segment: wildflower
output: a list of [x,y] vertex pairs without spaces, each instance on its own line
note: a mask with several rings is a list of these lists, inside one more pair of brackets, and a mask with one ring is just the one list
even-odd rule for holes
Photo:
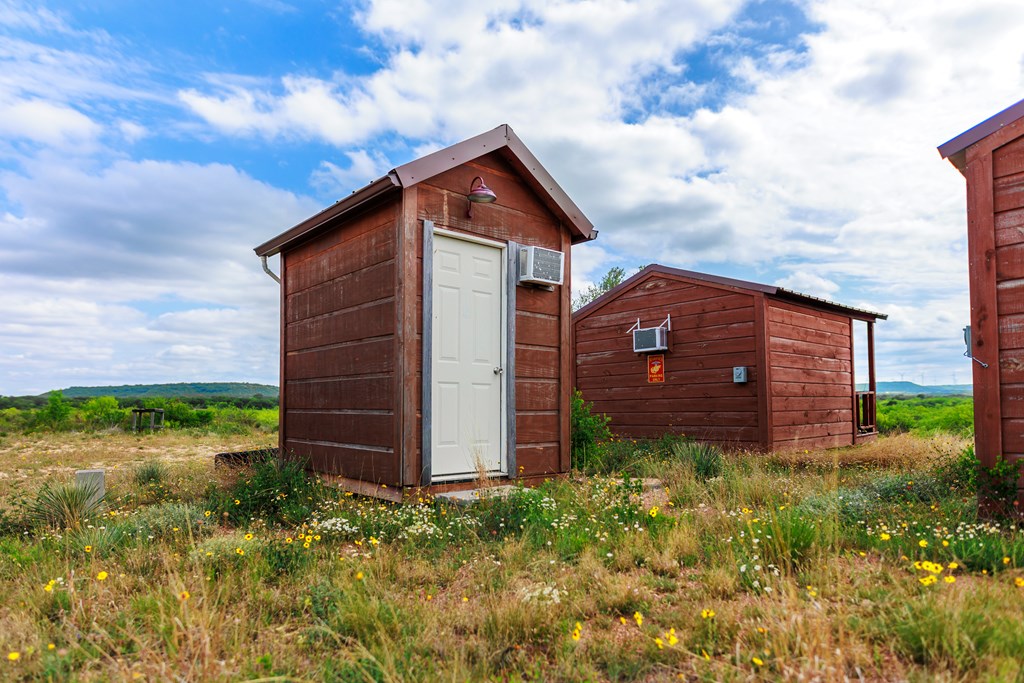
[[355,576],[356,580],[360,581],[364,580],[364,574],[362,571],[358,571]]
[[713,609],[706,608],[701,611],[701,615],[702,619],[710,619],[714,618],[716,614]]
[[707,651],[703,649],[701,649],[701,653],[703,657],[705,660],[710,661],[711,658]]
[[670,646],[675,646],[679,640],[675,633],[675,629],[671,627],[666,636],[667,641]]
[[237,547],[235,552],[240,556],[245,554],[245,552],[241,547]]
[[246,533],[244,537],[245,540],[248,541],[253,539],[253,534],[251,533]]
[[48,650],[52,650],[56,649],[56,645],[52,642],[48,644],[47,647]]
[[919,579],[919,582],[923,585],[928,586],[936,583],[937,579],[934,575],[929,575]]
[[880,534],[880,539],[883,541],[888,541],[891,539],[891,535],[887,533],[884,532]]
[[751,661],[757,666],[762,666],[764,665],[764,661],[758,657],[754,656]]
[[372,536],[371,536],[369,540],[370,544],[375,546],[379,544],[379,540]]
[[943,579],[945,583],[950,584],[955,582],[956,581],[956,577],[951,575],[947,575]]
[[11,651],[8,655],[8,660],[14,662],[12,661],[16,661],[21,657],[20,652],[15,651]]
[[208,518],[209,517],[211,516],[211,512],[210,510],[206,510],[204,513],[204,516]]
[[571,635],[572,639],[578,642],[581,636],[582,627],[581,622],[575,622],[575,627]]
[[91,545],[87,545],[84,547],[84,551],[87,553],[91,553],[93,548],[92,547]]
[[190,593],[186,590],[184,590],[179,593],[179,599],[183,601],[187,601],[190,597]]
[[464,603],[469,601],[469,599],[467,596],[463,596],[462,598],[462,602],[464,602]]
[[663,649],[665,647],[661,638],[656,637],[655,639],[654,637],[654,641],[659,649]]
[[286,544],[291,544],[293,541],[294,540],[290,537],[287,537],[285,540]]
[[238,499],[234,499],[234,504],[237,505],[235,506],[240,505],[240,500]]
[[633,618],[636,623],[638,627],[641,627],[643,622],[643,615],[639,611],[635,611],[633,617]]
[[924,539],[921,539],[918,543],[918,545],[922,548],[927,548],[928,546],[928,541]]
[[624,616],[620,616],[620,618],[619,618],[622,625],[625,625],[627,622],[626,618]]
[[1014,582],[1017,587],[1024,588],[1024,578],[1020,577],[1015,577]]
[[1003,559],[1002,561],[1004,565],[1008,565],[1010,563],[1011,559],[1008,557],[1003,557]]
[[101,571],[97,574],[96,579],[100,581],[104,581],[108,577],[108,573],[105,571]]
[[959,568],[959,567],[958,563],[954,562],[950,562],[947,566],[949,570],[955,570]]
[[307,541],[303,543],[303,547],[307,549],[310,547],[310,543],[311,542]]
[[948,540],[942,540],[942,545],[943,547],[947,547],[950,545]]

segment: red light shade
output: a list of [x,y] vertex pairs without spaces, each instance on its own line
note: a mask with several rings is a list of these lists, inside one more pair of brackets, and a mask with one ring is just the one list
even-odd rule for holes
[[497,197],[493,191],[485,185],[481,177],[477,176],[472,181],[469,193],[467,197],[471,202],[478,203],[491,203],[496,201]]
[[468,217],[472,217],[472,203],[492,203],[496,201],[497,197],[495,193],[489,188],[485,184],[480,176],[476,176],[471,182],[470,190],[466,198],[470,201],[467,213]]

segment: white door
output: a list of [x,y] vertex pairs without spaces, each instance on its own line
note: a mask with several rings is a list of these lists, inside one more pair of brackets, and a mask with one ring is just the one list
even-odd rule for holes
[[503,463],[503,340],[505,329],[503,296],[504,286],[503,268],[504,256],[501,248],[434,233],[433,277],[431,473],[434,480],[472,475],[482,471],[501,472]]

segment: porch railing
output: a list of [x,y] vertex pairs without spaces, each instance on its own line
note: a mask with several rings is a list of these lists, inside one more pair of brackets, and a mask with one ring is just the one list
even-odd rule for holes
[[875,433],[877,431],[876,420],[876,395],[874,391],[859,391],[855,393],[855,421],[856,433],[861,434]]

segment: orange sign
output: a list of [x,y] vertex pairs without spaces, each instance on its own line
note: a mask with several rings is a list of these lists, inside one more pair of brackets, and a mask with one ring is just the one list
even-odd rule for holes
[[652,354],[647,357],[647,379],[648,383],[664,383],[665,379],[664,354]]

